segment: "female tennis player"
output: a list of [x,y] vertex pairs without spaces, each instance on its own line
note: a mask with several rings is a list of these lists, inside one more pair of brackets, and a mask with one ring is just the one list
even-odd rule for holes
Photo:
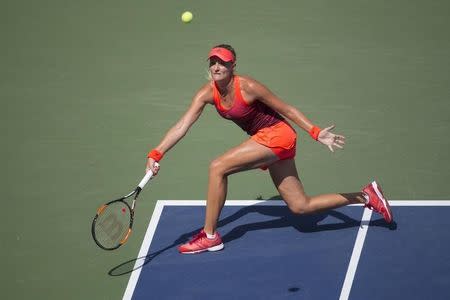
[[241,144],[227,151],[210,163],[205,223],[203,229],[188,242],[178,247],[179,253],[195,253],[221,250],[224,246],[220,235],[216,230],[218,220],[226,199],[228,176],[234,173],[259,168],[268,169],[274,185],[292,213],[297,214],[310,214],[355,203],[363,203],[368,207],[381,214],[388,223],[392,222],[392,213],[379,185],[375,181],[367,185],[361,192],[342,194],[327,194],[312,196],[306,194],[298,175],[294,159],[296,152],[296,132],[287,120],[293,123],[310,134],[313,139],[326,146],[332,153],[337,148],[344,148],[345,137],[332,132],[334,125],[322,129],[315,125],[299,110],[283,101],[261,83],[250,77],[235,74],[236,60],[236,52],[230,45],[223,44],[212,47],[208,56],[211,81],[203,85],[193,98],[191,105],[180,119],[166,134],[157,147],[149,152],[146,169],[158,173],[158,168],[154,166],[174,145],[184,137],[189,129],[199,117],[207,104],[214,105],[217,111],[223,118],[231,120],[244,130],[250,137]]

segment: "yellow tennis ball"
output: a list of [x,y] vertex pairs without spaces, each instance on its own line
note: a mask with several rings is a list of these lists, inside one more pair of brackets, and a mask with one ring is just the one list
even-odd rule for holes
[[193,18],[193,14],[190,11],[186,11],[182,13],[181,18],[182,22],[187,23],[191,22]]

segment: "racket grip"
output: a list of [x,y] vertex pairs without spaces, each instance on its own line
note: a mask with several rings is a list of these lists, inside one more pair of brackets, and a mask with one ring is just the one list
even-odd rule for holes
[[[153,176],[153,171],[151,170],[149,170],[141,181],[138,185],[139,188],[141,189],[145,188],[144,187]],[[156,161],[155,164],[155,166],[159,167],[159,165]]]

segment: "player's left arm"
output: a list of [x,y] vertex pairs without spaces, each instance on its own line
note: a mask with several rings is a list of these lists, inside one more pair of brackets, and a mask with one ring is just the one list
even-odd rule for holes
[[242,85],[242,89],[244,90],[246,98],[253,102],[254,101],[260,101],[279,113],[296,124],[298,126],[304,130],[308,132],[311,130],[314,125],[302,112],[295,107],[285,102],[276,95],[269,90],[266,86],[259,82],[253,79],[247,77]]
[[[251,78],[245,78],[244,83],[242,87],[246,96],[252,101],[260,101],[279,113],[296,124],[298,126],[307,132],[310,133],[314,126],[314,124],[297,108],[285,102],[272,92],[263,84]],[[330,131],[336,127],[333,125],[321,130],[318,136],[318,141],[327,146],[332,152],[334,151],[333,147],[343,148],[345,141],[345,136],[335,134]]]

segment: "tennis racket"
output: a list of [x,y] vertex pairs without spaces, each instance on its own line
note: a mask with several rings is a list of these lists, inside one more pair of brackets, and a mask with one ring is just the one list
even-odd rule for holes
[[[91,228],[92,236],[96,244],[101,248],[105,250],[114,250],[126,243],[131,233],[134,219],[134,212],[137,198],[144,187],[153,176],[153,173],[150,169],[146,174],[136,188],[128,194],[118,199],[109,202],[99,207],[95,216],[93,219]],[[131,205],[124,200],[133,197]]]

